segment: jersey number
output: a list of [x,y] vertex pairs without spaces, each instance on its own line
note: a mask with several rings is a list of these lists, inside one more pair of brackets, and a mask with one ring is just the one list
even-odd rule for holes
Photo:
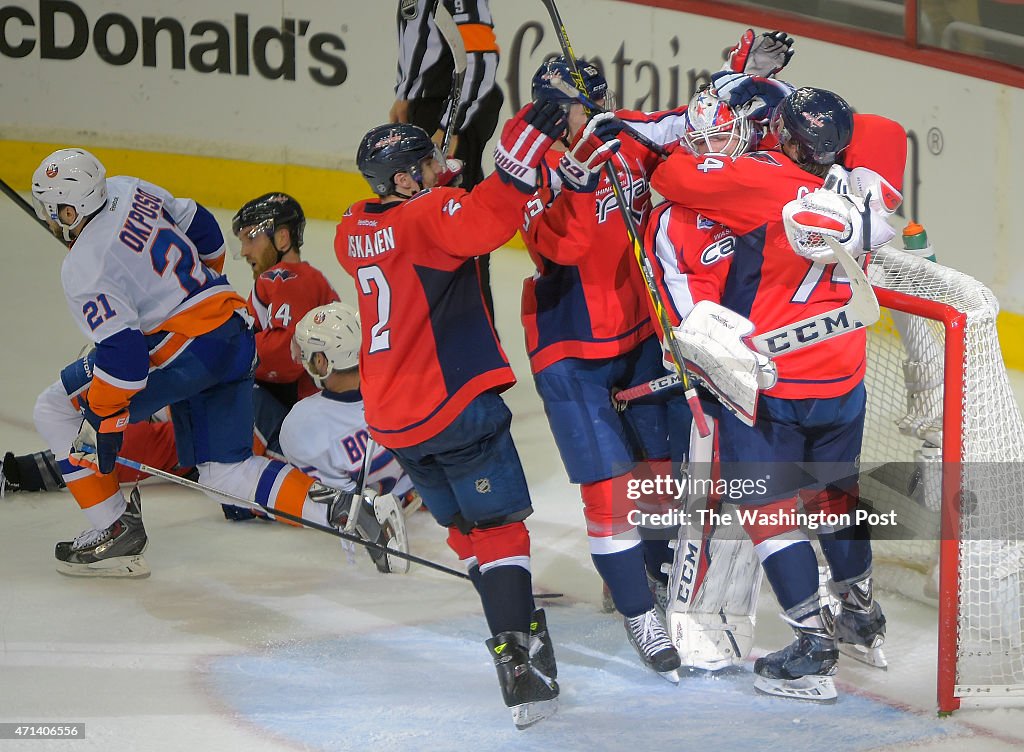
[[205,273],[205,267],[196,274],[196,260],[194,252],[187,242],[174,230],[170,228],[163,228],[156,234],[150,251],[154,270],[163,277],[170,263],[170,254],[173,248],[178,257],[174,265],[173,271],[181,288],[190,295],[200,288],[207,280]]
[[389,285],[380,267],[372,265],[359,268],[357,274],[361,292],[365,295],[373,295],[376,291],[377,299],[377,321],[371,329],[371,338],[368,353],[370,354],[390,349],[390,330],[387,325],[390,317],[391,294]]
[[[802,304],[807,302],[824,275],[826,264],[819,262],[813,262],[809,268],[797,290],[791,298],[791,302]],[[831,273],[831,284],[851,284],[840,264],[835,263]]]
[[275,312],[272,304],[268,306],[268,318],[271,322],[275,319],[280,322],[281,327],[287,329],[292,319],[289,303],[282,303]]
[[91,330],[95,331],[103,322],[115,316],[116,312],[108,302],[105,294],[100,294],[93,300],[88,301],[83,307],[83,313]]

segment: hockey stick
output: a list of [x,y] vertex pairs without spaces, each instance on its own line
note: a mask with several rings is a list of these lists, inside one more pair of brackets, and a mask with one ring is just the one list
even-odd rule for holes
[[35,221],[49,231],[45,222],[39,218],[31,204],[27,201],[16,191],[4,181],[0,178],[0,189],[6,195]]
[[[587,109],[596,114],[600,114],[608,111],[598,105],[585,94],[576,89],[574,85],[560,78],[553,78],[550,83],[554,87],[568,96],[575,97]],[[634,140],[660,157],[667,157],[668,153],[665,148],[642,133],[626,122],[615,118],[623,126],[623,130]]]
[[[119,456],[116,461],[123,466],[202,492],[206,495],[211,494],[245,504],[249,508],[302,525],[366,547],[385,552],[389,556],[393,556],[466,580],[471,580],[468,574],[435,562],[390,548],[306,519],[300,516],[262,506],[258,502],[218,490],[194,481],[189,480],[160,469]],[[562,597],[563,593],[536,593],[532,595],[536,599],[554,599]]]
[[376,448],[376,441],[371,437],[368,438],[364,447],[364,453],[363,462],[358,476],[355,482],[356,488],[356,492],[352,500],[346,524],[344,530],[345,533],[352,534],[355,529],[359,502],[365,489],[370,467],[372,455]]
[[117,457],[117,463],[129,468],[164,479],[206,494],[211,494],[244,504],[249,508],[317,530],[368,548],[384,552],[389,556],[395,556],[459,578],[469,580],[469,575],[441,564],[393,549],[319,523],[282,511],[265,507],[254,500],[230,494],[157,468],[122,457]]
[[[642,247],[638,228],[611,160],[605,163],[605,170],[613,191],[619,211],[624,221],[634,255],[643,276],[649,296],[674,362],[696,425],[701,436],[709,436],[710,430],[696,391],[688,377],[678,344],[675,339],[662,298],[657,286],[652,265]],[[560,46],[571,72],[576,89],[587,96],[587,90],[566,30],[554,0],[542,0],[558,33]]]
[[442,2],[438,2],[434,12],[434,18],[435,24],[451,51],[454,61],[454,67],[452,87],[446,111],[447,122],[441,146],[441,154],[447,158],[458,109],[461,101],[462,90],[468,65],[465,44],[457,25],[452,16]]
[[[880,316],[879,303],[861,266],[832,238],[824,237],[833,251],[837,261],[847,275],[851,288],[851,299],[843,306],[769,331],[751,338],[751,343],[757,351],[769,357],[779,357],[874,324]],[[616,392],[613,399],[623,403],[651,395],[680,383],[678,376],[672,374]]]

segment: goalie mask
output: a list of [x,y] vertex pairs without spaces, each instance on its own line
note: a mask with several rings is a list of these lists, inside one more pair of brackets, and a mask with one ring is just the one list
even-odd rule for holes
[[447,162],[424,129],[410,124],[398,123],[383,125],[373,128],[364,136],[358,149],[356,158],[358,169],[378,196],[401,195],[396,192],[394,177],[397,173],[407,172],[422,189],[423,187],[422,161],[432,158],[438,161],[437,172],[441,171]]
[[[357,311],[339,301],[311,309],[297,324],[293,338],[293,354],[303,365],[318,387],[322,388],[324,380],[334,371],[342,371],[354,368],[358,365],[361,342],[361,328]],[[313,361],[317,353],[323,353],[327,363],[326,373],[320,374],[315,367]]]
[[[32,202],[37,216],[49,225],[52,221],[60,227],[60,235],[53,233],[67,243],[72,243],[71,232],[82,226],[83,222],[104,207],[107,201],[107,191],[104,167],[94,155],[82,149],[70,148],[56,151],[45,158],[34,172],[32,180]],[[59,217],[60,206],[71,206],[77,211],[77,217],[71,225],[65,224]]]
[[711,153],[724,155],[732,158],[743,154],[753,146],[756,140],[756,133],[753,125],[749,119],[740,115],[723,100],[708,86],[696,91],[685,112],[685,131],[681,139],[682,143],[692,152],[699,156]]
[[798,164],[806,168],[811,165],[810,172],[823,176],[829,166],[838,161],[840,153],[849,146],[853,130],[853,112],[846,101],[832,92],[822,89],[803,87],[790,94],[779,103],[771,119],[769,130],[777,138],[780,148],[793,143],[796,147]]

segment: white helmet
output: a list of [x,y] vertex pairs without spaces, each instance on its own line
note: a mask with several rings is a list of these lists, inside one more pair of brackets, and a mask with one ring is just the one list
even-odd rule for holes
[[[70,233],[87,218],[102,208],[107,202],[106,170],[96,157],[84,149],[70,148],[56,151],[45,158],[33,174],[32,185],[33,204],[37,214],[43,221],[52,220],[62,226],[64,241],[71,241]],[[77,211],[78,217],[72,225],[66,225],[59,219],[58,208],[62,205],[70,205]]]
[[685,132],[680,140],[692,151],[699,156],[710,153],[723,154],[729,157],[735,157],[744,153],[753,146],[756,136],[750,120],[735,111],[709,87],[703,87],[696,92],[688,105],[685,114]]
[[[322,387],[323,379],[333,371],[351,369],[358,365],[362,334],[358,314],[352,307],[339,302],[335,302],[312,309],[296,325],[293,341],[303,365],[318,387]],[[326,375],[321,376],[310,369],[312,359],[317,352],[325,354],[329,367]]]

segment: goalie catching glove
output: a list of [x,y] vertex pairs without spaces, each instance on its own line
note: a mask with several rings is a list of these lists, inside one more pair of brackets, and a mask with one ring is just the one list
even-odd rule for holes
[[794,53],[793,47],[794,39],[783,31],[764,32],[757,37],[752,29],[747,29],[735,46],[726,51],[726,61],[722,70],[748,74],[754,76],[770,76],[780,71],[788,64]]
[[620,140],[616,137],[623,128],[623,124],[610,112],[596,114],[587,124],[570,150],[563,156],[558,165],[557,172],[566,188],[573,191],[587,193],[595,191],[600,180],[602,169],[607,161],[611,159],[621,146]]
[[544,101],[537,104],[528,104],[506,123],[494,152],[495,166],[500,178],[506,183],[511,184],[523,193],[532,194],[537,187],[537,168],[551,144],[565,133],[567,122],[566,116],[560,105],[552,101]]
[[783,208],[783,221],[787,238],[796,253],[812,262],[829,264],[837,261],[825,238],[830,237],[854,258],[888,243],[895,237],[895,232],[888,223],[884,213],[873,208],[873,202],[850,194],[841,194],[822,188],[787,203]]
[[681,325],[671,330],[687,370],[715,394],[719,401],[747,425],[753,425],[756,418],[756,405],[759,391],[772,388],[777,380],[777,371],[774,363],[767,357],[753,350],[743,342],[743,338],[753,333],[754,325],[750,320],[737,313],[709,300],[702,300],[696,304]]

